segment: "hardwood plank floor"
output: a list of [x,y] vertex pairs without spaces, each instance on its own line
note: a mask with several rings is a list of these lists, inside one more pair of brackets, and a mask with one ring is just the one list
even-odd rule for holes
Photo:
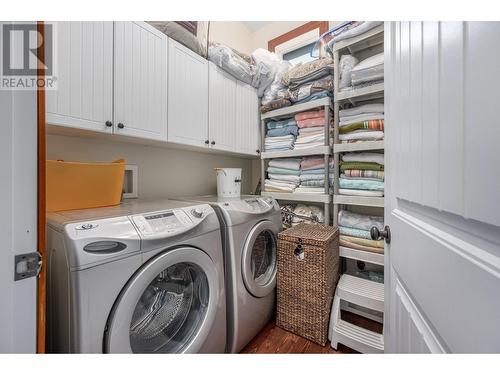
[[[338,345],[338,351],[332,350],[329,341],[325,347],[282,329],[276,326],[274,321],[270,321],[258,335],[243,349],[242,354],[286,354],[284,353],[295,354],[305,353],[314,354],[349,354],[357,352],[341,344]],[[342,319],[380,333],[382,332],[382,324],[373,321],[348,312],[342,311]]]

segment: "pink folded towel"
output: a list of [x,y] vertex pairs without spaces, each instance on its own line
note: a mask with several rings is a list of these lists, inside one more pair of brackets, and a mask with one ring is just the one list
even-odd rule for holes
[[[325,125],[325,122],[323,117],[318,117],[314,118],[310,118],[303,120],[298,120],[296,125],[300,128],[317,127],[321,127]],[[333,124],[333,121],[331,121],[330,124]]]
[[314,118],[324,118],[324,110],[314,110],[316,111],[312,111],[302,112],[295,115],[295,119],[297,122],[303,120]]

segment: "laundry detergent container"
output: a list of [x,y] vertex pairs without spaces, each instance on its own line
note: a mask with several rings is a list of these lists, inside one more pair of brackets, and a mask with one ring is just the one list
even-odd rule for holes
[[125,161],[121,159],[110,163],[91,163],[71,162],[51,160],[46,160],[46,210],[50,212],[117,205],[120,203],[123,186],[124,173],[125,169]]
[[241,191],[241,180],[242,168],[215,168],[217,175],[217,194],[219,198],[236,198],[240,197]]

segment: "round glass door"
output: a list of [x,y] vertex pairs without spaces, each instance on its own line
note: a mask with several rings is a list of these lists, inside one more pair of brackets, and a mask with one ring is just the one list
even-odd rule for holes
[[140,272],[130,281],[118,301],[110,324],[107,343],[109,352],[156,353],[171,353],[196,352],[204,342],[213,323],[218,297],[217,273],[211,259],[201,250],[184,248],[172,250],[154,258],[144,265]]
[[257,297],[264,297],[274,290],[276,282],[276,252],[277,248],[276,231],[272,223],[268,221],[264,221],[259,223],[253,228],[248,237],[244,249],[242,261],[242,274],[245,285],[249,292]]

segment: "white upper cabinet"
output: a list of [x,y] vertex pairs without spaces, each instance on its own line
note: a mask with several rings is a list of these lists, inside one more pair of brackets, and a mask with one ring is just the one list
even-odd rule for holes
[[256,89],[238,80],[236,90],[236,117],[235,126],[237,135],[236,140],[236,149],[243,153],[253,155],[258,155],[260,152],[260,126],[259,103]]
[[167,141],[167,59],[168,47],[167,36],[151,26],[143,22],[115,22],[114,51],[114,132],[116,134]]
[[186,145],[207,147],[208,139],[208,61],[199,55],[173,40],[169,39],[169,47],[168,74],[169,78],[168,93],[168,105],[169,109],[168,118],[168,141]]
[[257,91],[252,87],[239,81],[220,69],[214,63],[209,63],[209,137],[211,147],[218,150],[244,154],[257,155],[257,150],[259,147],[259,120]]
[[237,84],[235,79],[225,72],[221,70],[214,64],[210,62],[209,65],[209,132],[210,146],[215,149],[226,151],[235,151],[236,140],[238,136],[235,126],[236,118],[236,101]]
[[[57,85],[57,90],[46,90],[46,120],[48,124],[52,124],[103,132],[112,132],[112,127],[113,54],[113,22],[56,22],[55,27],[55,44],[57,48],[55,52]],[[108,120],[110,126],[106,126]]]

